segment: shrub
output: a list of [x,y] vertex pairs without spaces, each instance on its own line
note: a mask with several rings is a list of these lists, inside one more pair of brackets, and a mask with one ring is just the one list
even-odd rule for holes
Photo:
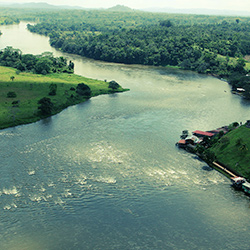
[[49,88],[50,90],[49,95],[51,96],[55,96],[56,94],[57,89],[57,85],[55,84],[50,84]]
[[113,90],[117,89],[121,86],[115,81],[110,81],[109,84],[109,86],[107,86]]
[[11,91],[7,93],[7,97],[9,98],[13,98],[17,97],[16,93],[13,91]]
[[42,115],[50,115],[52,113],[53,103],[52,103],[50,98],[44,97],[38,101],[38,105],[39,103],[40,105],[38,108],[40,111]]
[[77,85],[76,92],[78,95],[89,97],[91,96],[91,91],[88,85],[84,84],[85,83],[81,83]]

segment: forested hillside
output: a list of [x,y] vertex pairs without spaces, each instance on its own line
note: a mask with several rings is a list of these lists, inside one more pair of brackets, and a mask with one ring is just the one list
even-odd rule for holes
[[18,18],[7,16],[8,17],[4,16],[0,16],[0,25],[8,25],[18,23],[20,22]]

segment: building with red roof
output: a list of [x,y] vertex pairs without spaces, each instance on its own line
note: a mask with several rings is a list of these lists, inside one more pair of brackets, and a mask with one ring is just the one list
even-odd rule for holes
[[192,134],[198,137],[205,137],[205,136],[209,137],[213,137],[215,134],[215,133],[203,131],[197,130],[191,133],[194,133]]

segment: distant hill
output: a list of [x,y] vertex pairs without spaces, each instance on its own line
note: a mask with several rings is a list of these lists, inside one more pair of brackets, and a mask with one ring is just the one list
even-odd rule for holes
[[59,6],[49,4],[44,2],[34,3],[8,3],[10,4],[2,3],[0,1],[0,6],[15,8],[35,9],[83,9],[82,7],[76,6],[59,5]]
[[133,12],[134,10],[126,6],[122,5],[117,5],[113,7],[107,9],[108,11],[121,12]]
[[224,10],[206,9],[184,9],[166,8],[145,8],[140,10],[143,10],[141,11],[154,12],[172,13],[189,14],[195,14],[200,15],[198,14],[207,15],[233,16],[250,16],[250,11],[246,11],[228,10]]

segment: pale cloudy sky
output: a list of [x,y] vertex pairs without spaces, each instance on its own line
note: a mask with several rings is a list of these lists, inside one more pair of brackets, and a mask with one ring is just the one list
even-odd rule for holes
[[83,7],[88,8],[107,8],[112,7],[118,4],[127,6],[135,9],[152,7],[171,8],[176,8],[180,9],[187,8],[204,8],[208,9],[231,10],[235,10],[250,11],[250,0],[0,0],[0,2],[10,3],[11,2],[21,3],[26,2],[46,2],[50,4],[57,5],[74,5]]

